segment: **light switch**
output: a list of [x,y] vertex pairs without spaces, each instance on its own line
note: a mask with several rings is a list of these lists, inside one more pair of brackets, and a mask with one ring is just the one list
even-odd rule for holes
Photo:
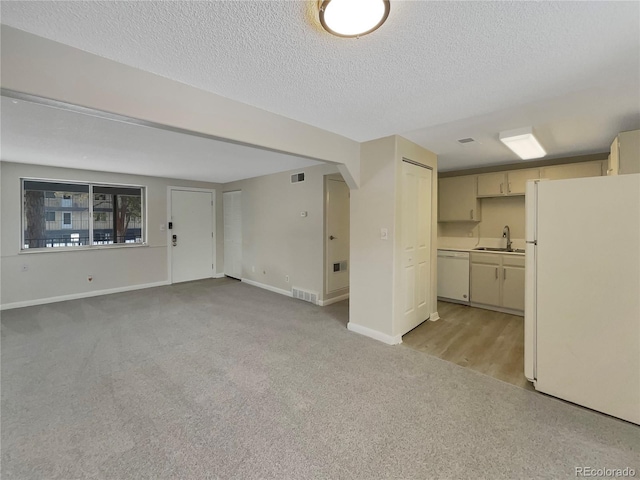
[[382,240],[388,240],[388,228],[381,228],[380,231],[380,236]]
[[300,216],[303,217],[307,217],[308,214],[307,211],[302,211],[301,213],[300,211]]

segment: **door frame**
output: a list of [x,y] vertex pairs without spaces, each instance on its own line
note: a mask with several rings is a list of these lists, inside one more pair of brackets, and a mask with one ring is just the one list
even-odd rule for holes
[[[329,246],[328,237],[328,208],[329,204],[327,187],[328,187],[327,181],[340,181],[344,182],[349,190],[351,190],[348,184],[340,173],[332,173],[323,176],[323,299],[318,304],[322,306],[328,305],[349,298],[350,294],[350,286],[351,258],[349,258],[348,270],[349,274],[349,286],[331,293],[328,292],[328,250]],[[340,293],[331,299],[327,299],[327,295],[334,294]],[[351,218],[350,221],[349,230],[351,225]],[[350,244],[349,246],[349,254],[350,253]]]
[[[221,195],[222,211],[223,235],[222,241],[223,243],[223,270],[220,274],[220,277],[227,277],[225,264],[224,259],[224,244],[225,240],[224,233],[224,195],[230,193],[240,193],[242,198],[243,189],[239,189],[223,191]],[[242,263],[241,265],[241,274],[239,278],[228,276],[228,278],[244,281],[242,273]],[[242,207],[240,217],[241,228],[241,242],[243,242],[242,229]],[[241,253],[244,253],[243,243],[241,243]]]
[[168,278],[167,280],[168,284],[173,284],[172,271],[172,259],[171,236],[172,231],[168,228],[168,224],[171,220],[172,204],[172,191],[178,191],[199,192],[212,194],[212,223],[213,229],[212,246],[212,255],[213,265],[211,278],[217,278],[217,265],[216,251],[217,235],[216,212],[217,201],[215,189],[207,189],[192,187],[173,186],[169,185],[167,188],[167,210],[165,226],[166,235],[167,261]]

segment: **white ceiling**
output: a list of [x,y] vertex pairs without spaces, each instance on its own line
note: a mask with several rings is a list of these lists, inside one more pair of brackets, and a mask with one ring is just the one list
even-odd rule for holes
[[[640,127],[640,2],[470,2],[392,1],[389,21],[373,34],[357,39],[336,38],[321,30],[316,19],[316,1],[263,1],[163,2],[42,2],[2,1],[2,23],[51,39],[361,141],[398,133],[439,154],[439,163],[443,170],[515,161],[514,156],[497,141],[498,131],[533,125],[551,157],[605,151],[617,131]],[[482,143],[461,148],[456,139],[476,136]]]
[[1,116],[2,160],[13,162],[163,177],[222,183],[320,164],[320,162],[265,150],[206,138],[120,122],[23,101],[2,97],[0,106]]

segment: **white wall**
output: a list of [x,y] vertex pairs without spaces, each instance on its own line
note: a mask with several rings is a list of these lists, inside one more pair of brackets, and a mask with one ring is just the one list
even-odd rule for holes
[[[2,227],[0,234],[0,303],[3,307],[42,302],[46,299],[71,295],[85,295],[105,290],[124,289],[152,284],[166,283],[168,279],[167,247],[168,231],[160,231],[160,225],[167,223],[167,185],[216,189],[217,219],[216,271],[222,271],[221,189],[219,185],[209,183],[139,176],[11,163],[2,161],[0,165],[0,220]],[[21,204],[20,181],[22,177],[144,185],[147,190],[148,231],[147,236],[148,246],[104,248],[67,251],[48,251],[20,253],[20,226]],[[93,274],[93,280],[90,284],[86,277]],[[22,271],[23,264],[28,266],[28,271]]]
[[[290,292],[293,287],[317,293],[319,299],[324,299],[324,175],[338,172],[336,165],[320,165],[312,167],[224,184],[222,191],[242,190],[242,198],[243,278],[278,289]],[[305,172],[305,182],[290,184],[290,175],[295,172]],[[299,214],[304,211],[308,212],[305,218]],[[284,278],[289,275],[289,282]]]
[[59,43],[3,25],[1,32],[1,83],[4,88],[140,119],[211,135],[240,142],[331,162],[342,163],[342,173],[352,188],[357,186],[359,174],[359,143],[337,134],[153,74]]

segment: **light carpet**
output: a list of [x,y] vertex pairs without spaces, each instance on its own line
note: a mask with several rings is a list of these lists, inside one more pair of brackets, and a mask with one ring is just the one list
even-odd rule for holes
[[640,469],[640,427],[525,390],[401,346],[387,346],[346,330],[347,302],[323,308],[222,278],[2,312],[2,416],[1,421],[2,479],[75,479],[338,478],[343,479],[410,478],[575,478],[575,466]]

